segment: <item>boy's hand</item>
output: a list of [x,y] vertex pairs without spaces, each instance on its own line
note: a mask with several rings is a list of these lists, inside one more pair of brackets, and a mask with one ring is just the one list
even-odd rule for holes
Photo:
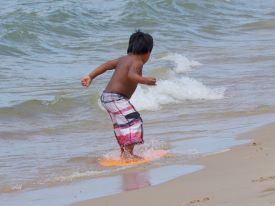
[[92,81],[91,77],[87,75],[88,76],[83,77],[81,80],[81,82],[82,86],[87,87],[85,88],[89,87]]
[[156,78],[154,77],[146,77],[146,84],[149,85],[156,85]]

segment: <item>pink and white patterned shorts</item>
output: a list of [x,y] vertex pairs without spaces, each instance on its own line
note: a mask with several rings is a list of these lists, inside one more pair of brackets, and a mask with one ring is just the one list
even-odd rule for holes
[[104,107],[110,115],[113,125],[114,131],[117,141],[120,146],[124,146],[134,144],[139,144],[143,143],[143,122],[141,118],[139,113],[135,110],[134,106],[130,103],[129,99],[123,95],[116,93],[104,92],[101,96],[101,102]]

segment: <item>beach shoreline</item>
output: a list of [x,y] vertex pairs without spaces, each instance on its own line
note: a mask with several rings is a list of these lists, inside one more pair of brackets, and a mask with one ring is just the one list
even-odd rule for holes
[[199,164],[205,166],[205,169],[179,177],[168,182],[158,185],[141,189],[89,200],[75,203],[72,206],[112,206],[130,204],[133,206],[143,205],[174,206],[210,205],[213,206],[224,205],[233,206],[239,205],[256,206],[275,205],[275,165],[273,164],[275,157],[275,150],[271,150],[275,147],[275,139],[273,138],[275,133],[275,123],[271,123],[239,135],[239,138],[251,139],[252,143],[244,145],[237,146],[226,152],[207,156],[198,159],[191,162],[193,164]]
[[[238,134],[275,121],[275,98],[271,98],[275,91],[275,34],[275,1],[232,1],[228,0],[216,1],[161,1],[157,0],[147,1],[118,0],[108,1],[38,1],[34,4],[27,0],[20,1],[2,1],[0,17],[1,21],[0,52],[1,59],[0,84],[0,205],[17,206],[25,205],[30,206],[63,206],[95,198],[100,198],[90,201],[92,205],[104,205],[105,197],[115,205],[118,198],[126,198],[134,204],[144,204],[143,198],[148,199],[145,205],[175,205],[186,204],[193,200],[204,200],[202,204],[215,201],[215,196],[202,192],[221,185],[207,186],[208,182],[202,181],[204,177],[216,176],[217,171],[203,175],[212,167],[207,165],[213,154],[226,151],[238,145],[250,143],[250,139],[237,139]],[[112,121],[100,102],[100,97],[112,77],[114,70],[107,71],[94,79],[89,89],[82,87],[80,80],[96,68],[108,61],[126,55],[130,37],[137,29],[150,34],[155,41],[151,56],[142,71],[144,77],[156,77],[157,86],[138,85],[130,101],[143,119],[144,143],[135,147],[135,154],[148,157],[157,150],[169,150],[169,155],[146,164],[117,167],[106,167],[99,164],[99,159],[120,159],[120,148],[114,135]],[[213,165],[218,169],[226,166],[215,157]],[[198,179],[204,187],[198,193]],[[190,188],[194,191],[190,197]],[[216,157],[223,157],[223,152]],[[159,203],[155,200],[159,195]],[[142,200],[134,200],[139,196]]]

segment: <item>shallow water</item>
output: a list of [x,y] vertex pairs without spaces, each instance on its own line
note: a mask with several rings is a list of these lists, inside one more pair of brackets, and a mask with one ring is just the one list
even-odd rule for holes
[[41,189],[105,176],[118,174],[130,168],[103,168],[98,165],[97,158],[107,155],[119,155],[108,116],[98,103],[98,99],[112,72],[106,73],[94,81],[89,90],[80,87],[80,78],[105,61],[125,54],[129,36],[134,30],[139,28],[152,34],[155,44],[150,61],[144,67],[144,74],[156,76],[159,84],[155,87],[140,86],[131,101],[141,113],[144,121],[145,145],[137,146],[137,153],[142,154],[148,150],[159,149],[168,149],[171,156],[144,166],[149,170],[159,167],[183,164],[202,155],[222,151],[246,141],[236,139],[236,134],[275,120],[274,82],[275,78],[275,39],[274,35],[275,23],[275,3],[268,1],[227,0],[193,1],[166,0],[140,1],[74,1],[31,1],[3,1],[0,7],[0,149],[0,193],[16,193],[20,191]]
[[132,171],[125,173],[121,175],[117,175],[109,177],[105,177],[83,181],[76,182],[70,185],[65,185],[52,188],[48,188],[40,189],[33,191],[25,191],[21,193],[15,198],[11,198],[11,194],[6,194],[2,195],[2,200],[1,202],[5,205],[13,206],[22,205],[22,202],[27,202],[29,206],[34,206],[38,205],[40,206],[53,205],[51,206],[67,205],[73,202],[77,202],[89,199],[90,198],[96,198],[116,194],[120,192],[130,191],[160,184],[185,174],[192,173],[198,171],[204,167],[197,165],[174,165],[172,166],[166,166],[159,168],[152,169],[151,171]]

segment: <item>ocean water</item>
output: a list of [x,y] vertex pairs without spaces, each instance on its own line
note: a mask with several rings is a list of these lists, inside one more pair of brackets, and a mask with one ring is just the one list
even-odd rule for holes
[[223,151],[248,141],[235,139],[239,133],[275,120],[275,34],[275,1],[223,0],[162,0],[140,1],[126,0],[76,1],[54,0],[48,1],[12,0],[0,2],[0,120],[0,203],[2,195],[12,195],[13,199],[20,193],[76,183],[80,181],[100,178],[106,176],[118,175],[132,168],[105,168],[98,165],[97,159],[106,156],[118,156],[119,152],[109,117],[100,105],[98,99],[113,72],[108,72],[98,77],[88,90],[80,86],[80,78],[105,61],[126,54],[129,36],[137,29],[150,33],[154,39],[154,46],[151,58],[144,68],[144,75],[157,76],[157,87],[139,86],[131,101],[140,112],[144,120],[145,144],[137,147],[135,152],[142,154],[155,149],[168,149],[170,156],[143,166],[148,169],[187,164],[200,156]]

